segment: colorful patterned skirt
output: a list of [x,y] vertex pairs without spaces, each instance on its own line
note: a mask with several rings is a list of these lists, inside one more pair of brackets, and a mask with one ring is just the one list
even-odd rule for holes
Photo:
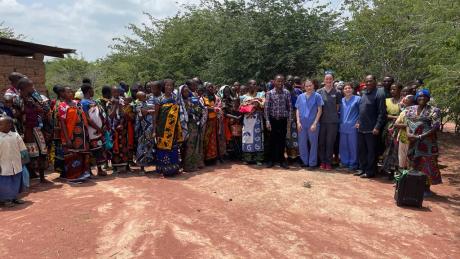
[[215,118],[208,118],[208,119],[206,123],[206,130],[204,136],[204,147],[205,153],[204,160],[207,161],[215,159],[218,157],[218,134],[217,136],[218,128],[218,121],[217,117],[213,117]]
[[[297,123],[295,119],[292,119],[291,121],[287,123],[287,127],[288,127],[287,131],[286,142],[286,151],[287,155],[289,158],[294,159],[298,157],[299,155],[298,134],[297,127]],[[296,111],[293,111],[291,117],[292,118],[296,118]]]
[[185,144],[184,165],[184,171],[195,171],[200,168],[204,167],[203,154],[203,136],[201,127],[195,122],[189,121],[188,126],[188,130],[189,136]]
[[172,176],[178,174],[180,169],[179,152],[179,147],[178,145],[174,145],[171,150],[166,150],[158,149],[156,153],[156,169],[157,173],[163,174],[165,176]]

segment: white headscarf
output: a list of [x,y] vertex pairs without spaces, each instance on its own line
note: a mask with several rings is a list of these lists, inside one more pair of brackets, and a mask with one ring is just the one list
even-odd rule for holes
[[180,122],[182,129],[183,140],[185,141],[187,140],[189,135],[188,130],[188,119],[189,121],[188,113],[186,107],[185,101],[183,98],[182,94],[183,88],[187,86],[185,85],[181,85],[178,90],[176,97],[177,103],[179,106],[179,116]]

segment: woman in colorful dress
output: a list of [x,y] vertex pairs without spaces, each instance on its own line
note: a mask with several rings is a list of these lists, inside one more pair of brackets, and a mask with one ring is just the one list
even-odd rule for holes
[[406,108],[405,115],[407,122],[407,136],[410,143],[409,145],[408,156],[410,163],[410,168],[421,172],[427,175],[428,179],[426,186],[425,196],[429,196],[432,195],[430,188],[430,186],[442,183],[441,175],[438,164],[438,157],[439,153],[437,137],[437,131],[439,130],[441,123],[441,114],[439,109],[428,104],[430,97],[430,92],[426,88],[417,92],[415,99],[417,104]]
[[87,118],[82,108],[73,100],[73,92],[69,87],[65,87],[65,100],[60,103],[58,109],[58,116],[60,121],[61,131],[61,137],[64,155],[65,173],[65,177],[71,182],[80,182],[84,181],[90,177],[89,146],[89,141],[87,129]]
[[387,122],[382,135],[384,143],[386,148],[384,152],[383,168],[382,170],[388,174],[390,179],[392,179],[397,168],[399,163],[398,158],[398,140],[397,142],[398,130],[394,126],[396,120],[399,116],[401,110],[400,101],[401,103],[400,97],[401,95],[402,85],[398,83],[393,83],[390,88],[390,92],[391,98],[386,98],[385,102],[386,106],[387,116]]
[[265,97],[263,92],[257,92],[258,88],[255,80],[250,80],[248,84],[249,89],[247,94],[243,96],[241,105],[240,106],[240,112],[244,113],[243,123],[242,144],[243,160],[245,164],[254,163],[260,166],[262,165],[264,158],[264,141],[263,118],[263,112]]
[[60,120],[58,115],[59,107],[60,103],[64,101],[66,92],[65,87],[60,86],[56,85],[53,89],[57,97],[54,105],[52,111],[52,121],[53,129],[54,159],[54,170],[60,173],[60,178],[66,179],[65,170],[65,166],[63,148],[61,138],[62,134],[61,131],[61,127]]
[[120,97],[121,90],[116,87],[114,87],[112,91],[112,98],[110,104],[110,108],[109,119],[111,127],[112,133],[113,142],[112,155],[112,161],[113,173],[126,172],[130,171],[129,163],[132,159],[132,155],[133,143],[134,138],[129,133],[131,117],[130,117],[128,104],[125,103],[125,100]]
[[152,98],[147,99],[146,93],[139,91],[136,94],[138,104],[136,110],[136,123],[135,134],[138,141],[136,152],[136,164],[141,167],[141,174],[145,172],[145,166],[154,166],[155,156],[155,119],[155,106],[159,103]]
[[226,151],[224,152],[232,158],[232,159],[239,160],[241,159],[241,135],[242,127],[240,123],[241,117],[238,111],[239,106],[237,102],[239,103],[239,98],[235,96],[230,86],[224,84],[219,90],[217,96],[221,98],[222,108],[222,124],[221,122],[222,129],[219,133],[221,137],[220,142],[225,142],[226,146]]
[[182,134],[184,139],[183,152],[182,159],[183,157],[183,168],[185,172],[193,172],[204,167],[203,150],[203,133],[205,129],[204,127],[207,117],[207,111],[200,101],[200,98],[191,93],[187,85],[183,85],[179,88],[178,95],[178,103],[180,107],[180,120],[182,128]]
[[92,86],[88,84],[84,84],[81,88],[84,96],[80,103],[84,112],[87,117],[88,125],[88,132],[90,144],[91,158],[91,164],[97,167],[97,176],[105,176],[108,174],[102,170],[102,165],[106,164],[107,158],[105,147],[105,137],[104,137],[106,125],[106,115],[103,108],[95,101],[93,100],[94,92]]
[[33,86],[33,82],[27,78],[21,78],[18,82],[17,87],[20,91],[19,112],[21,115],[21,126],[19,127],[22,131],[24,141],[29,153],[30,161],[27,166],[30,173],[31,177],[37,177],[37,173],[38,171],[41,183],[50,183],[45,178],[45,171],[48,167],[48,149],[45,137],[43,131],[43,124],[47,115],[45,108],[37,99],[33,97],[35,90]]
[[156,109],[157,124],[156,131],[157,142],[156,159],[156,171],[166,177],[175,175],[179,173],[180,169],[179,148],[183,140],[182,133],[182,129],[179,118],[179,112],[180,108],[173,93],[174,87],[174,81],[170,79],[166,79],[164,82],[164,94],[160,99]]
[[289,163],[294,163],[298,161],[299,155],[299,146],[298,135],[297,126],[298,128],[296,117],[297,109],[295,106],[298,97],[302,94],[302,90],[298,88],[294,87],[294,77],[290,74],[286,79],[285,88],[290,92],[291,98],[292,110],[291,115],[291,119],[287,124],[286,148],[286,152]]
[[206,128],[204,138],[204,148],[205,152],[204,157],[205,162],[214,163],[216,159],[220,158],[220,151],[224,143],[219,143],[219,133],[218,135],[220,129],[219,124],[221,117],[221,102],[219,97],[215,95],[215,91],[213,83],[205,82],[206,91],[202,98],[204,105],[208,111],[208,115],[206,124]]

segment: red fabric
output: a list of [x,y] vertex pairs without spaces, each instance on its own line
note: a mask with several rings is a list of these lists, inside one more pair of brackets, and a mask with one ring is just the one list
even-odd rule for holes
[[239,112],[242,113],[249,113],[254,112],[252,111],[256,108],[255,107],[254,105],[244,105],[240,106]]

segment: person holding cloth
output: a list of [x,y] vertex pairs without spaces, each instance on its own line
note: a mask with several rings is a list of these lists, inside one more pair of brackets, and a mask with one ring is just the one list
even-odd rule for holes
[[386,115],[385,100],[385,95],[383,91],[378,91],[376,79],[374,75],[369,75],[365,78],[366,88],[363,92],[359,105],[359,114],[357,126],[358,130],[358,149],[360,170],[354,175],[364,178],[371,178],[375,176],[376,172],[377,143],[378,139],[377,139],[385,122]]
[[299,134],[298,135],[299,149],[300,157],[302,161],[301,167],[308,167],[313,168],[317,166],[317,152],[318,146],[319,122],[322,112],[322,107],[324,104],[321,95],[315,92],[313,83],[308,80],[304,84],[304,93],[298,96],[295,106],[297,108],[296,113],[297,125]]
[[292,110],[291,96],[288,90],[284,89],[284,76],[279,74],[275,77],[274,88],[267,92],[265,103],[265,110],[266,127],[268,131],[271,131],[269,143],[270,143],[269,159],[267,166],[269,168],[273,167],[274,163],[279,162],[281,167],[287,169],[289,168],[284,155],[286,144],[287,124],[291,119],[290,117]]

